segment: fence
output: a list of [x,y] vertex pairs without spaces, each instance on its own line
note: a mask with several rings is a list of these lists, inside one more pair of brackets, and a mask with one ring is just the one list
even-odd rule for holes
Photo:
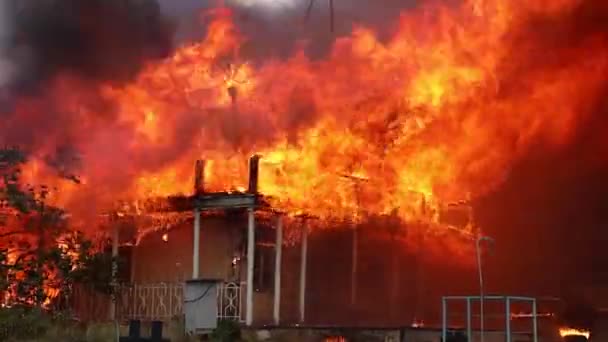
[[[116,317],[120,320],[129,320],[134,319],[146,321],[159,320],[164,322],[183,315],[184,291],[184,283],[157,283],[155,284],[125,284],[120,286],[117,292]],[[91,321],[108,320],[111,297],[83,287],[74,287],[71,306],[77,317],[84,321]],[[243,299],[242,292],[245,283],[227,282],[220,285],[218,291],[218,319],[224,319],[242,321],[242,315]]]

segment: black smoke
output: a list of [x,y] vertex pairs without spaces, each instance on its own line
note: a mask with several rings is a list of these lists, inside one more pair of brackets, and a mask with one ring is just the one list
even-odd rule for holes
[[161,13],[159,4],[155,1],[121,0],[65,0],[47,1],[25,0],[5,0],[4,9],[4,17],[13,19],[4,28],[2,51],[5,60],[12,65],[11,75],[8,84],[13,91],[18,93],[36,90],[48,80],[61,73],[69,73],[77,77],[95,82],[125,82],[136,76],[146,62],[168,56],[172,48],[173,26]]

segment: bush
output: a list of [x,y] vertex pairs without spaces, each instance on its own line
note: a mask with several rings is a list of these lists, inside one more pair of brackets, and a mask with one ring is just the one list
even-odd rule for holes
[[238,323],[234,321],[230,320],[220,320],[217,327],[212,333],[211,336],[211,341],[216,342],[232,342],[237,341],[241,338],[240,327]]
[[81,329],[76,323],[67,319],[65,315],[59,315],[53,316],[48,312],[36,307],[17,306],[13,307],[0,309],[0,341],[43,341],[47,339],[50,341],[60,341],[65,342],[81,340]]
[[48,316],[41,310],[36,308],[21,307],[6,308],[0,309],[0,340],[37,338],[43,335],[52,325]]

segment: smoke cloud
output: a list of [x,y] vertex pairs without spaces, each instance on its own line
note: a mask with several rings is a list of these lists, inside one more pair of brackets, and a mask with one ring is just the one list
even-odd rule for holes
[[[397,20],[402,12],[415,6],[419,2],[415,0],[382,0],[372,1],[366,0],[334,1],[334,32],[331,31],[330,20],[330,12],[327,0],[316,0],[308,13],[309,0],[265,0],[261,1],[239,0],[226,0],[224,4],[236,11],[235,22],[248,39],[249,45],[248,51],[251,57],[267,58],[271,56],[286,57],[304,45],[308,57],[319,58],[325,56],[330,50],[336,38],[349,35],[355,26],[363,25],[376,31],[383,37],[394,31]],[[179,21],[177,36],[178,41],[198,40],[205,33],[201,26],[201,11],[217,5],[219,1],[209,0],[200,1],[194,0],[179,1],[159,0],[163,12]]]
[[45,82],[60,73],[69,73],[81,78],[97,82],[123,82],[133,78],[147,61],[168,56],[171,50],[173,33],[172,26],[161,14],[159,5],[154,1],[93,0],[85,1],[72,0],[50,1],[11,1],[3,1],[2,15],[13,20],[2,20],[2,55],[7,63],[13,65],[13,75],[5,75],[4,79],[11,81],[9,85],[19,93],[38,90]]
[[6,2],[2,2],[0,5],[0,88],[10,82],[13,77],[13,69],[14,67],[12,62],[6,54],[6,50],[13,35],[13,24],[11,14]]

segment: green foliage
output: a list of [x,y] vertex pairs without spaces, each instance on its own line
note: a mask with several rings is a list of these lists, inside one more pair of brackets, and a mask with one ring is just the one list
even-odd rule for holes
[[16,306],[16,307],[0,309],[0,340],[19,339],[34,338],[42,336],[52,324],[47,314],[40,309],[20,306]]
[[238,341],[241,337],[240,327],[237,322],[230,320],[220,320],[216,329],[212,332],[211,337],[211,341],[216,342],[231,342]]
[[60,341],[64,342],[75,341],[83,341],[84,330],[80,325],[63,315],[52,314],[39,308],[22,306],[17,306],[9,308],[0,308],[0,341]]

